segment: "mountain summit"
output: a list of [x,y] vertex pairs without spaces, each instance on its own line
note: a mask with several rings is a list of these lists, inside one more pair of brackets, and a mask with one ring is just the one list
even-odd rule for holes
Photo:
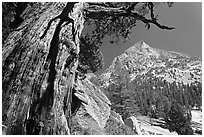
[[[163,81],[166,81],[170,83],[174,82],[179,83],[183,83],[184,85],[196,83],[201,83],[202,82],[201,75],[202,77],[201,70],[201,59],[196,57],[191,57],[182,53],[180,53],[172,51],[167,51],[159,49],[156,49],[151,47],[143,41],[141,41],[128,49],[122,54],[116,57],[110,67],[100,76],[102,81],[107,85],[111,84],[114,80],[115,79],[113,75],[121,75],[125,76],[131,81],[140,77],[144,77],[145,76],[146,78],[155,77],[159,78]],[[111,82],[107,82],[111,80]]]

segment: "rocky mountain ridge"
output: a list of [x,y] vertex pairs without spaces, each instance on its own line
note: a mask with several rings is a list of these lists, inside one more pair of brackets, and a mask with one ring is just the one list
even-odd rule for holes
[[145,42],[141,41],[128,49],[122,54],[114,59],[112,64],[111,65],[103,74],[99,76],[101,81],[103,81],[104,84],[108,84],[111,78],[111,74],[118,74],[121,72],[128,73],[130,81],[132,81],[138,76],[150,75],[153,77],[157,77],[167,81],[168,82],[172,83],[174,81],[177,83],[184,83],[185,85],[193,83],[202,82],[201,75],[201,59],[196,57],[191,57],[187,55],[181,53],[170,51],[166,51],[152,48],[148,45]]

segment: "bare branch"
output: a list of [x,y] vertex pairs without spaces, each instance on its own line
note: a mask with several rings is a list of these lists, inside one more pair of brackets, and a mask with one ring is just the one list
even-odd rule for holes
[[171,27],[163,25],[162,26],[159,22],[158,23],[156,19],[148,19],[143,16],[138,14],[139,13],[133,12],[131,14],[132,17],[136,17],[137,18],[143,22],[148,26],[149,29],[150,27],[148,24],[152,23],[153,24],[160,28],[160,29],[164,29],[169,30],[175,29],[175,27]]
[[156,19],[157,16],[155,18],[154,12],[154,8],[153,10],[154,6],[152,2],[150,2],[148,3],[148,7],[150,10],[150,15],[152,20],[157,20],[157,17]]

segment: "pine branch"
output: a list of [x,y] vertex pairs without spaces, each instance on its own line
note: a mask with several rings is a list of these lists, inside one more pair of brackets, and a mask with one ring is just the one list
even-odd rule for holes
[[107,16],[118,17],[124,16],[125,17],[133,17],[139,20],[140,20],[146,24],[148,28],[150,28],[150,24],[154,24],[155,25],[161,29],[171,30],[176,28],[172,27],[171,27],[164,25],[160,24],[157,20],[155,16],[154,17],[153,3],[149,3],[148,6],[150,10],[151,17],[150,19],[145,17],[142,15],[141,15],[135,11],[132,11],[137,3],[133,3],[132,5],[125,9],[124,7],[115,8],[109,7],[103,7],[96,5],[92,5],[92,6],[85,9],[83,10],[86,12],[86,16],[89,18],[94,19],[99,19]]

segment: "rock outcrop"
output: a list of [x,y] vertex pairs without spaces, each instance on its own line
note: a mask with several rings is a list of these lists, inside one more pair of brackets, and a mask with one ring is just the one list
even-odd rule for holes
[[108,135],[136,135],[137,133],[133,131],[130,127],[124,124],[124,122],[119,120],[118,118],[118,114],[114,113],[116,112],[111,111],[111,114],[109,118],[106,123],[105,129],[105,133]]
[[82,129],[87,130],[88,130],[88,133],[86,134],[106,134],[102,132],[110,115],[110,107],[111,103],[101,90],[87,79],[83,79],[85,80],[78,80],[75,86],[76,86],[76,90],[74,94],[82,101],[80,108],[77,111],[75,116],[73,116],[73,119],[79,124]]
[[139,134],[137,135],[142,135],[141,129],[139,125],[138,120],[133,116],[130,117],[125,120],[125,124],[127,125],[132,129],[134,130],[132,131],[135,131]]
[[111,114],[116,121],[121,123],[124,124],[125,124],[122,118],[122,116],[114,111],[111,111]]

